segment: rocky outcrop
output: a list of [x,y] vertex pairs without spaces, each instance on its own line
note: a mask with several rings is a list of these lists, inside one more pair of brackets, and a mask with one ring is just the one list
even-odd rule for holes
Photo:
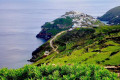
[[50,39],[52,35],[49,33],[48,33],[43,29],[40,33],[35,36],[38,38],[42,38],[46,40],[49,40]]

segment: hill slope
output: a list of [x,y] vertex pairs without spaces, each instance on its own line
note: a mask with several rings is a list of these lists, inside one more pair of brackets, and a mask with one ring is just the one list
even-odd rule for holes
[[107,12],[106,11],[106,15],[105,13],[102,17],[97,18],[103,21],[108,21],[110,25],[111,24],[120,24],[120,6],[119,6],[117,7],[116,7],[112,9]]
[[50,46],[50,40],[40,47],[35,51],[33,53],[33,58],[31,58],[35,61],[34,65],[40,65],[43,63],[47,63],[58,64],[62,65],[63,64],[76,64],[74,63],[83,64],[92,64],[109,65],[120,65],[120,27],[119,25],[117,26],[103,26],[96,28],[74,28],[74,29],[70,31],[66,31],[60,35],[55,38],[52,43],[56,51]]

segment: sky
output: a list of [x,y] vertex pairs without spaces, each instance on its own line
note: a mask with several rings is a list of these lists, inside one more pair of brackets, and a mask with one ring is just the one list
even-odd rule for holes
[[[105,6],[109,8],[114,7],[120,5],[120,0],[0,0],[0,9],[44,9],[53,8],[51,9],[55,8],[53,9],[58,8],[62,8],[60,9],[64,8],[62,9],[67,8],[69,8],[69,6],[73,6],[73,8],[76,7],[74,8],[81,6],[95,6],[97,5],[98,7],[103,5],[103,6],[107,5]],[[94,5],[92,4],[95,3]]]

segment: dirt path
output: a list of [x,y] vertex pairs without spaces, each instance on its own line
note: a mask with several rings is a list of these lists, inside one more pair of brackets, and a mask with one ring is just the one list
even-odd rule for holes
[[53,51],[58,52],[56,53],[60,53],[57,51],[58,46],[57,48],[54,47],[53,42],[58,36],[67,31],[63,31],[59,33],[53,37],[50,41],[50,46],[52,47]]

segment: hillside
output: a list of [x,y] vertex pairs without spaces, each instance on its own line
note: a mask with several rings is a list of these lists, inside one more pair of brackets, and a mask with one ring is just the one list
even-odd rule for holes
[[51,22],[47,22],[40,28],[42,28],[42,32],[41,30],[39,34],[38,33],[36,37],[39,38],[43,38],[47,40],[48,40],[52,37],[56,35],[58,33],[62,31],[67,30],[74,27],[89,27],[87,26],[91,27],[89,26],[94,27],[98,27],[100,25],[105,25],[98,20],[89,15],[83,13],[72,11],[68,12],[65,13],[65,14]]
[[107,12],[106,11],[106,15],[105,13],[102,17],[97,18],[103,21],[108,21],[108,23],[113,25],[114,24],[115,25],[120,24],[120,6],[116,7],[112,9]]
[[[119,25],[117,26],[101,26],[97,28],[74,28],[73,30],[69,31],[69,30],[64,32],[57,36],[56,37],[53,41],[52,38],[51,40],[50,40],[41,46],[35,51],[32,53],[33,57],[31,60],[35,61],[34,65],[40,65],[44,63],[49,63],[62,65],[65,64],[76,64],[74,63],[83,64],[93,64],[106,65],[104,66],[111,65],[120,65],[120,27]],[[52,45],[54,46],[54,50],[50,45],[50,42],[52,40]]]

